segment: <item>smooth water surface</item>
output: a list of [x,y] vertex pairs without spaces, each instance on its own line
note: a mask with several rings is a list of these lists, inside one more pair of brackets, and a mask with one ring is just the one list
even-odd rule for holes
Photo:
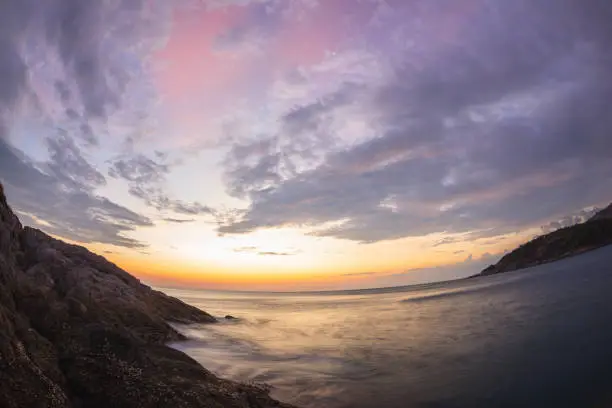
[[212,325],[180,327],[191,340],[174,346],[186,352],[218,375],[241,381],[254,381],[271,385],[276,398],[304,407],[342,408],[425,407],[612,407],[612,246],[555,263],[503,275],[412,287],[383,290],[304,294],[236,293],[177,290],[167,289],[168,293],[220,317],[230,314],[240,319]]

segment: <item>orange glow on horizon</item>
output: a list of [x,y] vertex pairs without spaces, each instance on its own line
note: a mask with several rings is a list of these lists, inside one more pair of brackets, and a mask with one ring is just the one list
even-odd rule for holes
[[[275,291],[330,290],[347,288],[392,286],[397,283],[386,284],[395,274],[404,274],[408,277],[410,271],[465,264],[467,258],[476,260],[488,253],[497,254],[528,240],[535,231],[531,230],[520,234],[512,234],[496,245],[488,244],[486,238],[469,242],[463,241],[445,246],[443,252],[431,243],[439,240],[440,236],[430,237],[427,241],[406,239],[359,246],[357,254],[353,250],[342,256],[315,252],[293,256],[272,257],[238,254],[215,257],[190,257],[183,253],[164,253],[150,249],[151,253],[143,253],[101,245],[87,245],[88,249],[105,257],[149,285],[161,287],[173,287],[226,290],[271,290]],[[308,263],[300,260],[311,258],[313,262]]]

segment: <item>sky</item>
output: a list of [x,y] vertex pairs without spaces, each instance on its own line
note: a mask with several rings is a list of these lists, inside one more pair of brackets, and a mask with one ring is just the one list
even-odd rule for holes
[[323,290],[403,285],[463,277],[477,272],[531,237],[584,219],[612,199],[612,4],[607,0],[277,0],[3,0],[0,5],[0,176],[9,200],[23,223],[101,254],[151,285],[244,290]]

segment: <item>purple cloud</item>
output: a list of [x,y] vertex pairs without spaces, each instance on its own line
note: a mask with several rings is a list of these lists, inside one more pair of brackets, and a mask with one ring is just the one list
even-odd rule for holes
[[[312,226],[314,235],[346,239],[365,243],[435,233],[467,233],[479,231],[480,237],[494,236],[542,224],[552,216],[561,216],[575,210],[611,199],[612,147],[612,123],[606,110],[612,97],[611,61],[607,56],[612,46],[612,32],[604,17],[612,14],[610,5],[566,2],[551,9],[544,4],[521,1],[509,3],[491,3],[473,13],[471,24],[462,31],[461,42],[450,43],[424,56],[417,63],[396,65],[386,84],[362,88],[366,91],[349,97],[350,103],[360,105],[365,118],[375,125],[370,138],[343,149],[323,152],[320,164],[302,171],[286,172],[281,165],[293,147],[302,144],[301,131],[312,138],[328,118],[343,119],[335,104],[314,103],[280,118],[281,123],[288,118],[296,118],[296,131],[279,134],[286,146],[262,149],[255,143],[237,146],[230,154],[227,175],[229,191],[239,191],[251,201],[244,217],[221,227],[219,232],[241,234],[264,228],[288,226]],[[253,164],[232,168],[237,150]],[[516,21],[530,22],[525,30],[516,30]],[[325,134],[331,141],[351,135]],[[406,62],[413,51],[405,50]]]
[[[30,0],[7,0],[2,3],[0,17],[0,175],[13,205],[34,225],[37,218],[43,221],[47,232],[85,243],[97,242],[134,248],[147,245],[128,236],[136,228],[153,226],[152,220],[96,194],[95,190],[105,185],[107,180],[90,154],[101,147],[117,114],[126,115],[139,111],[137,107],[148,104],[146,98],[134,99],[134,94],[143,94],[147,87],[148,56],[154,49],[168,15],[165,5],[143,0],[84,2],[73,0],[52,0],[41,2]],[[26,135],[38,141],[38,146],[46,147],[46,158],[34,160],[14,145],[22,143],[14,130],[22,122],[37,126]],[[120,139],[125,134],[115,133],[113,137]]]

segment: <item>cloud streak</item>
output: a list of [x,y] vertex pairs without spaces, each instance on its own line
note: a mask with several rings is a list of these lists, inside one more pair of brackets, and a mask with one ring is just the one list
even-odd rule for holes
[[185,219],[167,218],[163,218],[163,221],[170,223],[179,224],[183,224],[188,223],[195,222],[195,219]]
[[300,251],[272,251],[262,250],[258,247],[254,246],[244,246],[246,247],[241,247],[233,249],[233,252],[240,253],[246,253],[253,254],[261,256],[290,256],[297,255]]

